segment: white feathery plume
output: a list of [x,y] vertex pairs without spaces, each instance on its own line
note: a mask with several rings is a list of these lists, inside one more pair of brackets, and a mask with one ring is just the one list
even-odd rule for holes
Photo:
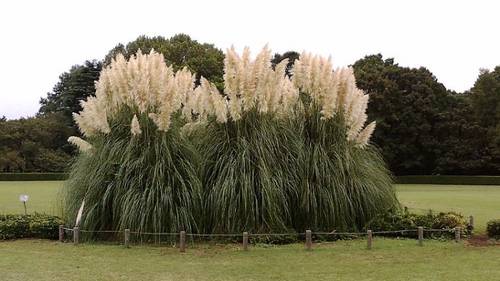
[[[213,101],[223,106],[223,101],[227,103],[227,111],[230,118],[235,121],[241,119],[242,113],[255,108],[261,113],[273,112],[278,113],[281,117],[283,113],[291,111],[282,108],[288,106],[292,106],[298,98],[298,90],[295,90],[293,84],[285,74],[285,72],[288,61],[284,60],[273,69],[271,63],[271,51],[266,45],[257,55],[255,59],[251,59],[249,49],[245,48],[241,56],[238,55],[233,47],[227,50],[224,67],[224,73],[225,87],[224,92],[228,98],[224,100],[218,99]],[[221,121],[225,111],[218,109],[219,114],[217,119]]]
[[372,135],[376,125],[376,123],[377,122],[373,121],[364,128],[357,136],[355,141],[358,146],[362,148],[368,145],[371,135]]
[[81,205],[78,211],[75,223],[75,226],[79,226],[80,224],[83,213],[84,206],[85,204],[85,200],[83,200]]
[[299,88],[302,92],[308,94],[315,102],[317,104],[321,106],[321,110],[323,117],[327,119],[334,116],[337,108],[336,104],[337,100],[337,90],[335,80],[335,76],[330,58],[325,58],[318,56],[314,56],[309,53],[303,52],[300,57],[300,59],[295,61],[294,67],[292,70],[293,75],[292,79],[295,86]]
[[341,113],[348,129],[347,136],[348,140],[353,141],[362,140],[363,146],[367,144],[376,123],[372,123],[363,130],[362,130],[367,118],[366,111],[368,104],[368,96],[361,90],[356,87],[354,73],[352,68],[341,68],[334,71],[330,58],[326,59],[319,56],[314,56],[309,53],[303,52],[298,60],[296,60],[292,71],[292,80],[294,84],[303,93],[309,95],[312,99],[314,104],[320,106],[321,110],[322,118],[327,119],[331,118],[337,114]]
[[348,107],[344,112],[346,121],[349,128],[348,133],[348,139],[353,140],[359,133],[363,127],[367,119],[366,108],[367,110],[369,96],[364,94],[361,90],[356,90],[357,93],[354,98],[351,99],[351,102]]
[[187,136],[188,136],[199,127],[206,126],[206,121],[196,121],[187,123],[183,126],[182,126],[180,131],[182,135]]
[[[118,55],[101,73],[100,79],[96,83],[96,97],[90,97],[82,103],[83,111],[74,114],[74,119],[85,136],[91,136],[101,133],[106,134],[110,132],[108,121],[125,105],[149,116],[161,131],[169,130],[172,115],[181,110],[183,116],[191,123],[204,123],[209,115],[216,117],[217,122],[225,123],[229,118],[235,121],[240,119],[243,113],[255,108],[261,113],[276,113],[278,117],[288,116],[303,104],[299,103],[299,91],[310,96],[314,105],[319,105],[323,119],[329,119],[341,113],[348,129],[347,138],[351,141],[364,140],[360,143],[367,143],[375,124],[373,123],[362,129],[367,119],[366,112],[369,97],[356,87],[355,80],[352,68],[341,68],[334,71],[331,59],[303,52],[291,71],[293,75],[291,80],[285,74],[287,60],[282,61],[273,69],[271,65],[271,50],[266,46],[252,60],[249,48],[245,48],[240,57],[233,47],[227,50],[224,63],[224,96],[212,84],[202,77],[199,86],[195,88],[195,76],[185,68],[174,73],[173,69],[165,64],[163,55],[153,52],[146,54],[138,53],[127,61],[122,55]],[[135,135],[140,134],[141,130],[136,115],[131,122],[131,133]]]
[[200,87],[197,88],[201,94],[201,98],[198,103],[198,112],[203,116],[211,115],[215,115],[218,122],[223,123],[227,122],[228,109],[227,105],[228,103],[226,98],[221,95],[216,87],[204,78],[202,78]]
[[186,99],[194,90],[195,77],[186,68],[174,73],[173,69],[165,64],[163,55],[157,53],[152,50],[149,54],[144,54],[139,50],[136,55],[132,56],[128,61],[120,54],[113,59],[110,65],[101,71],[100,78],[96,83],[96,92],[95,97],[90,97],[82,103],[83,111],[74,114],[74,118],[83,134],[89,136],[101,133],[108,134],[110,130],[107,119],[112,118],[124,105],[136,110],[138,114],[145,113],[153,120],[160,130],[167,131],[171,122],[171,116],[176,112],[181,109]]
[[137,136],[141,134],[142,132],[137,116],[137,115],[134,114],[133,118],[131,122],[131,133],[133,136]]
[[224,92],[228,98],[229,115],[233,120],[237,120],[241,118],[241,99],[237,96],[241,96],[239,89],[241,77],[241,69],[239,66],[241,59],[237,54],[233,47],[227,50],[224,63]]
[[70,136],[68,139],[68,142],[78,147],[79,151],[87,153],[90,152],[92,148],[92,145],[86,141],[78,137],[74,136]]
[[81,101],[81,105],[83,109],[80,113],[72,113],[75,121],[84,135],[86,136],[90,136],[94,135],[99,132],[106,134],[110,132],[110,128],[107,121],[107,117],[105,101],[101,98],[95,97],[90,96],[86,101]]

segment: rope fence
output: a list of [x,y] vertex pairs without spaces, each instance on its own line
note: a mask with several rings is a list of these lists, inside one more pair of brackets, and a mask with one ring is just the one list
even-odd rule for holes
[[159,233],[152,232],[130,231],[130,229],[126,229],[122,231],[112,230],[104,230],[92,231],[79,229],[79,227],[69,228],[59,225],[59,241],[64,243],[65,237],[72,238],[72,242],[76,245],[80,243],[80,234],[117,234],[121,237],[125,247],[130,247],[131,235],[132,234],[140,237],[141,244],[144,235],[152,235],[156,237],[155,241],[161,244],[161,236],[167,236],[175,239],[165,241],[175,242],[181,252],[186,252],[186,237],[195,238],[193,237],[208,238],[218,237],[221,238],[241,238],[243,250],[248,251],[249,238],[268,237],[282,237],[286,236],[293,237],[305,236],[305,246],[306,250],[312,250],[313,242],[312,236],[353,236],[357,237],[366,236],[367,244],[367,249],[372,249],[373,243],[373,237],[377,235],[381,236],[385,235],[394,234],[417,233],[418,246],[423,246],[424,232],[433,233],[454,233],[454,240],[460,243],[462,236],[462,228],[458,227],[452,228],[435,229],[419,227],[416,229],[409,229],[382,231],[376,231],[368,230],[365,232],[339,232],[335,231],[327,232],[313,232],[310,230],[300,233],[251,233],[247,232],[239,233],[216,233],[208,234],[179,232],[157,232]]

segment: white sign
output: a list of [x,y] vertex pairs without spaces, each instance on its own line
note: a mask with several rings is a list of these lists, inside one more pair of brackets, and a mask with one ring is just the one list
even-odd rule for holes
[[24,194],[22,194],[19,196],[19,200],[22,202],[27,202],[29,198],[29,196]]

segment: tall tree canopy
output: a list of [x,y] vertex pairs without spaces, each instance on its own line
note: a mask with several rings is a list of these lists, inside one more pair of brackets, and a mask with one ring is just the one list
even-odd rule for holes
[[274,68],[278,63],[279,63],[285,59],[288,59],[288,63],[286,67],[286,75],[290,77],[291,75],[291,71],[296,60],[300,58],[300,54],[298,52],[292,51],[288,51],[282,54],[276,53],[272,59],[271,62]]
[[95,60],[83,62],[85,63],[81,65],[75,65],[67,72],[65,72],[59,76],[59,82],[54,86],[53,91],[48,93],[46,98],[41,98],[40,102],[41,106],[39,110],[39,114],[60,113],[67,125],[73,126],[72,113],[81,111],[80,101],[95,93],[95,87],[94,82],[98,80],[100,72],[102,68],[102,63]]
[[191,72],[196,73],[198,79],[202,76],[211,82],[215,83],[219,89],[223,89],[223,70],[224,56],[223,52],[212,44],[204,43],[200,43],[189,36],[184,34],[179,34],[167,39],[161,36],[152,37],[140,36],[135,40],[125,45],[119,44],[108,53],[104,61],[107,66],[118,53],[122,53],[127,59],[134,54],[140,49],[144,53],[148,53],[153,49],[157,52],[163,54],[167,65],[171,65],[175,71],[187,67]]
[[135,40],[124,45],[119,44],[109,52],[104,59],[104,63],[96,60],[87,61],[83,64],[74,66],[68,71],[60,75],[58,83],[54,86],[53,91],[47,94],[47,97],[40,100],[41,107],[38,114],[61,112],[66,122],[74,127],[74,123],[72,119],[72,113],[81,111],[80,101],[95,93],[95,87],[94,83],[99,79],[99,75],[103,65],[107,65],[120,52],[127,58],[136,53],[139,49],[144,53],[148,53],[153,49],[164,55],[167,64],[172,65],[175,71],[186,67],[191,71],[197,74],[198,78],[202,76],[214,83],[222,90],[224,53],[219,49],[215,48],[212,44],[204,43],[203,44],[191,39],[188,35],[180,34],[167,39],[160,36],[154,37],[140,36]]
[[384,59],[381,54],[368,56],[358,61],[353,65],[358,86],[370,94],[370,101],[368,111],[369,117],[377,121],[377,129],[374,134],[374,142],[381,147],[384,155],[389,164],[392,171],[397,174],[425,174],[444,173],[448,174],[461,173],[479,173],[485,170],[485,162],[489,160],[488,151],[484,150],[482,142],[476,138],[482,131],[473,118],[471,109],[464,98],[449,91],[438,81],[430,71],[425,68],[414,68],[402,67],[395,63],[393,59]]
[[[448,90],[427,69],[402,67],[395,63],[393,59],[384,59],[381,54],[368,56],[357,61],[353,66],[358,86],[370,94],[368,114],[370,120],[377,120],[378,124],[372,139],[382,150],[384,156],[394,174],[500,174],[500,66],[491,71],[482,70],[473,88],[466,93],[458,94]],[[167,64],[178,70],[186,67],[197,76],[197,80],[202,76],[215,84],[221,92],[224,88],[223,79],[224,53],[212,44],[200,43],[184,34],[179,34],[169,38],[140,36],[135,40],[126,44],[119,44],[109,52],[102,61],[91,60],[72,67],[69,71],[61,74],[58,82],[47,96],[40,100],[41,107],[37,116],[51,119],[60,118],[56,123],[66,125],[74,134],[78,134],[71,113],[81,111],[80,101],[95,93],[95,82],[98,78],[103,65],[108,65],[117,54],[122,53],[127,59],[140,49],[144,53],[148,53],[153,49],[163,55]],[[275,54],[271,61],[274,68],[282,60],[289,59],[285,72],[290,78],[292,65],[301,55],[293,50],[280,54]],[[66,135],[57,134],[60,138],[54,143],[66,144]],[[33,124],[34,120],[29,119],[15,124]],[[15,122],[3,120],[10,128]],[[12,161],[17,159],[9,147]],[[62,150],[71,153],[71,148],[67,147]],[[29,135],[19,139],[30,139]],[[3,159],[7,159],[4,148]],[[16,155],[22,155],[18,150]]]
[[493,157],[492,162],[493,168],[496,169],[497,173],[500,172],[500,66],[498,66],[492,71],[482,69],[478,78],[470,92],[470,96],[474,112],[481,126],[486,129],[486,134]]
[[[47,93],[46,98],[41,98],[38,116],[54,114],[51,118],[61,118],[61,123],[73,130],[73,135],[79,134],[71,113],[82,111],[80,101],[85,100],[89,96],[95,94],[95,83],[98,79],[103,66],[108,64],[118,53],[122,53],[127,58],[136,53],[139,49],[144,53],[148,53],[153,49],[163,54],[167,64],[172,66],[176,71],[185,67],[197,74],[198,79],[202,76],[217,85],[218,89],[223,89],[223,67],[224,55],[221,50],[208,43],[200,43],[183,34],[179,34],[167,39],[161,36],[153,37],[140,36],[135,40],[124,45],[120,43],[107,54],[103,61],[93,60],[86,61],[81,65],[75,65],[68,71],[60,75],[58,83],[54,86],[52,92]],[[64,137],[56,142],[66,144],[67,136],[58,135]],[[74,152],[70,147],[69,154]]]
[[69,154],[73,149],[65,140],[72,134],[72,129],[65,123],[63,118],[57,113],[51,113],[40,117],[14,120],[0,119],[0,172],[59,172],[65,170],[69,162],[70,158]]

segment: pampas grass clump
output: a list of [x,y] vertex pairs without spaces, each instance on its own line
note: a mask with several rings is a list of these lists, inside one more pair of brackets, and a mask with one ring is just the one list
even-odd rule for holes
[[376,123],[365,124],[368,96],[356,87],[352,70],[348,68],[334,70],[329,59],[305,53],[296,61],[290,79],[285,72],[288,60],[271,67],[271,51],[266,47],[253,58],[247,48],[240,55],[232,48],[227,51],[225,60],[224,89],[222,93],[210,82],[201,77],[199,86],[194,85],[194,75],[185,69],[175,72],[165,64],[162,56],[153,52],[147,55],[139,53],[128,61],[120,55],[103,71],[96,85],[96,96],[82,102],[83,110],[73,116],[86,140],[75,137],[68,139],[82,151],[73,168],[64,190],[66,217],[72,222],[80,209],[82,210],[81,227],[90,230],[131,229],[144,232],[176,232],[180,230],[191,232],[219,233],[303,231],[306,227],[314,230],[359,229],[376,215],[398,206],[389,174],[377,150],[369,142]]
[[63,192],[66,218],[69,222],[73,222],[80,207],[84,205],[81,222],[81,227],[88,230],[120,230],[128,228],[144,232],[176,232],[182,229],[193,232],[198,231],[201,212],[202,187],[199,178],[199,164],[198,155],[191,144],[184,139],[180,132],[183,125],[182,108],[187,96],[194,91],[194,76],[184,69],[176,73],[170,67],[166,66],[162,55],[153,52],[147,55],[139,53],[127,61],[120,55],[103,71],[96,85],[96,96],[82,103],[83,111],[75,115],[75,120],[88,141],[73,137],[68,140],[77,145],[83,152],[75,162]]
[[[286,60],[279,64],[275,69],[271,68],[271,52],[265,47],[254,60],[250,59],[250,52],[246,48],[241,57],[232,49],[228,50],[225,61],[225,80],[224,97],[226,101],[216,108],[211,121],[201,128],[198,148],[203,162],[202,180],[204,188],[205,231],[210,232],[236,233],[245,230],[256,232],[284,231],[291,226],[291,206],[288,199],[293,192],[294,183],[292,166],[295,162],[297,152],[292,145],[295,135],[286,124],[291,120],[289,114],[298,98],[298,90],[294,88],[292,83],[285,75]],[[223,97],[220,93],[211,92],[212,95]]]
[[201,134],[199,149],[204,160],[202,177],[208,230],[227,232],[239,232],[246,230],[257,232],[270,231],[281,231],[292,228],[300,231],[308,228],[316,230],[349,229],[360,229],[375,215],[398,206],[388,170],[375,148],[369,145],[369,140],[375,126],[375,121],[365,126],[368,96],[356,87],[352,69],[345,68],[334,71],[330,60],[304,53],[292,69],[293,76],[291,80],[285,75],[286,59],[273,69],[270,64],[270,53],[266,46],[252,61],[247,48],[240,57],[233,49],[228,50],[225,61],[225,97],[228,101],[219,111],[228,116],[221,121],[209,123]]
[[297,161],[294,166],[298,181],[296,185],[296,197],[292,197],[293,225],[295,229],[309,229],[322,231],[331,230],[359,230],[373,217],[390,209],[399,207],[392,185],[392,180],[383,160],[375,147],[369,145],[369,140],[375,127],[375,121],[365,126],[367,118],[366,111],[369,97],[356,87],[352,69],[344,68],[333,70],[330,60],[304,52],[294,66],[292,80],[301,92],[300,106],[294,118],[297,123],[295,131],[300,132],[301,147]]

